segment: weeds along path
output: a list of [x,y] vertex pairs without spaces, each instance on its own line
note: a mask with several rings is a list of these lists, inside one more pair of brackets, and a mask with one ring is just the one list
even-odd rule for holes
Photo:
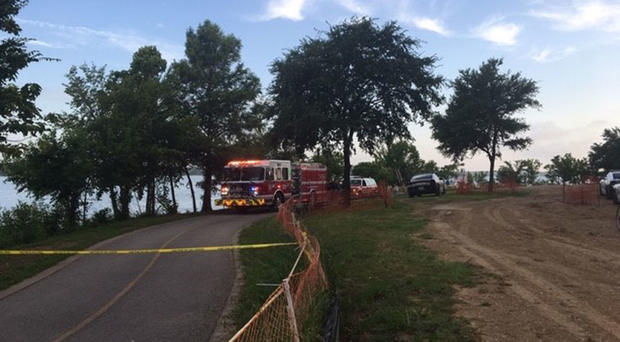
[[430,231],[435,238],[427,241],[429,247],[438,251],[446,258],[453,260],[468,261],[485,269],[489,275],[475,288],[459,289],[458,313],[468,319],[484,340],[555,341],[620,341],[620,301],[616,300],[620,284],[620,235],[613,227],[613,207],[604,201],[600,207],[573,206],[560,203],[557,188],[546,187],[533,190],[528,197],[512,197],[472,202],[457,202],[441,205],[426,204],[425,212],[431,218]]

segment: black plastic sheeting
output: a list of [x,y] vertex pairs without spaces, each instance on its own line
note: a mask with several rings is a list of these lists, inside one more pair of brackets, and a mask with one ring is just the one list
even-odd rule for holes
[[339,341],[339,330],[340,320],[338,298],[336,295],[333,295],[330,300],[328,309],[322,329],[322,342],[335,342]]

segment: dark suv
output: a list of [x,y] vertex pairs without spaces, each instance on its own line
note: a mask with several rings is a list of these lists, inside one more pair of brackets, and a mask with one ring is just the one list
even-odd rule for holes
[[420,196],[423,194],[434,194],[439,197],[441,194],[445,194],[446,190],[444,182],[434,173],[426,173],[413,176],[410,182],[407,186],[407,189],[409,197]]

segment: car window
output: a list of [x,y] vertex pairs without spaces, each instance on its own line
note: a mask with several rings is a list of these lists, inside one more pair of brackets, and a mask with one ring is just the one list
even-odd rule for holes
[[223,176],[223,180],[226,181],[240,181],[241,171],[239,168],[225,168],[224,171]]
[[361,184],[361,179],[351,179],[350,184],[353,186],[360,186]]
[[289,180],[289,169],[287,168],[282,168],[282,174],[283,180]]
[[362,180],[362,186],[367,186],[367,184],[365,180]]
[[419,174],[421,175],[417,175],[413,177],[412,176],[412,181],[419,180],[427,179],[431,179],[432,178],[432,174]]
[[273,168],[266,168],[266,180],[274,180],[274,173]]
[[264,179],[265,171],[263,167],[249,167],[245,168],[242,168],[241,176],[241,180],[246,181],[257,181],[262,180]]
[[616,172],[618,173],[613,173],[612,175],[612,179],[616,180],[620,180],[620,172]]

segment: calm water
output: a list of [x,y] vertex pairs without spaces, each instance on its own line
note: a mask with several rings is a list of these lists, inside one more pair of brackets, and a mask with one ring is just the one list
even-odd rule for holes
[[[0,209],[8,209],[16,205],[18,201],[29,202],[35,200],[25,192],[18,193],[13,183],[6,182],[6,177],[0,176]],[[187,179],[183,178],[176,188],[176,199],[179,206],[179,212],[183,213],[193,211],[191,193],[187,184]],[[91,205],[89,209],[90,214],[105,208],[111,208],[108,195],[104,194],[98,202],[94,195],[90,197]],[[202,190],[197,188],[196,184],[203,180],[202,176],[197,175],[191,177],[194,187],[196,198],[197,209],[200,210],[202,202]],[[144,211],[145,205],[145,200],[137,201],[135,198],[131,203],[131,210],[133,216]],[[212,207],[215,211],[223,208],[215,206],[212,202]],[[219,193],[212,196],[213,200],[219,198]]]

